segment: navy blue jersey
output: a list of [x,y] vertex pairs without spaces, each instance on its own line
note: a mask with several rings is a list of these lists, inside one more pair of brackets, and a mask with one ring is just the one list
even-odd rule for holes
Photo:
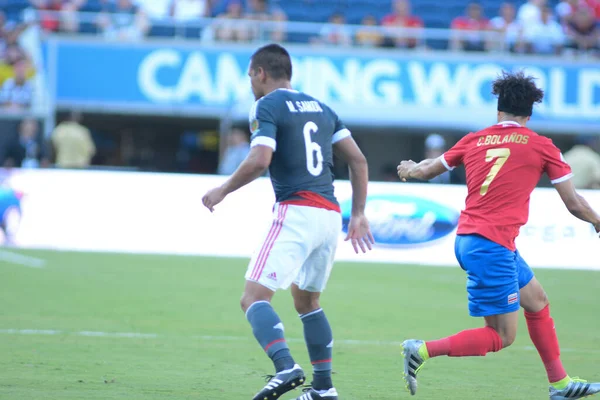
[[299,192],[312,192],[337,205],[333,185],[333,152],[332,145],[338,141],[350,136],[350,132],[331,109],[311,96],[294,90],[278,89],[258,100],[250,111],[251,146],[264,145],[271,147],[274,151],[273,157],[269,170],[277,202],[296,199]]

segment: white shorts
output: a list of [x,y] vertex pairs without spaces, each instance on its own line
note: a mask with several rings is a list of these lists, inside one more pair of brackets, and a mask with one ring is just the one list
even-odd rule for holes
[[300,289],[312,292],[323,292],[330,275],[339,238],[342,228],[342,219],[340,213],[319,208],[304,206],[281,204],[277,203],[274,209],[274,221],[261,246],[251,259],[246,275],[247,280],[256,282],[274,291],[278,289],[286,289],[294,282]]

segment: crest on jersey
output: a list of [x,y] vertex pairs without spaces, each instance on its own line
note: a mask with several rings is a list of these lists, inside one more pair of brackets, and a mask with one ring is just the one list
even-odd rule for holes
[[250,124],[250,129],[252,134],[254,134],[257,130],[258,132],[259,126],[259,122],[257,119],[253,119]]

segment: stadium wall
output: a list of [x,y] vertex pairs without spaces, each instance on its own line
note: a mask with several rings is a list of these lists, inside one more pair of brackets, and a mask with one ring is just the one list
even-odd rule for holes
[[[201,205],[201,197],[209,189],[222,182],[224,177],[189,175],[112,172],[33,170],[13,170],[5,178],[4,185],[23,197],[18,204],[9,205],[0,211],[6,216],[11,211],[11,224],[4,241],[14,247],[85,251],[153,253],[226,257],[248,257],[261,243],[261,236],[269,228],[274,198],[269,180],[261,179],[233,194],[212,214]],[[458,215],[464,204],[465,188],[460,186],[444,186],[428,184],[371,183],[367,211],[378,246],[368,254],[355,255],[341,232],[337,260],[451,266],[456,266],[453,250]],[[518,246],[525,259],[534,267],[589,269],[600,269],[597,236],[591,226],[576,219],[569,214],[553,189],[536,189],[532,195],[530,221],[521,231]],[[350,213],[351,189],[348,181],[338,181],[336,185],[336,194],[341,204],[345,223]],[[583,193],[592,204],[600,204],[600,192],[591,191]]]

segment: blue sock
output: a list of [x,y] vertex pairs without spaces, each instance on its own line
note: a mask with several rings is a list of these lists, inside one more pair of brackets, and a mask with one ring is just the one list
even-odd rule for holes
[[261,346],[273,362],[277,372],[284,370],[293,368],[295,364],[284,337],[284,328],[280,319],[268,301],[260,301],[252,304],[246,312],[246,316],[252,327],[254,335]]
[[300,316],[304,326],[304,335],[307,346],[310,359],[313,366],[313,378],[312,387],[316,390],[327,390],[333,387],[331,376],[332,366],[332,356],[333,340],[332,331],[328,321],[322,309],[319,309]]

